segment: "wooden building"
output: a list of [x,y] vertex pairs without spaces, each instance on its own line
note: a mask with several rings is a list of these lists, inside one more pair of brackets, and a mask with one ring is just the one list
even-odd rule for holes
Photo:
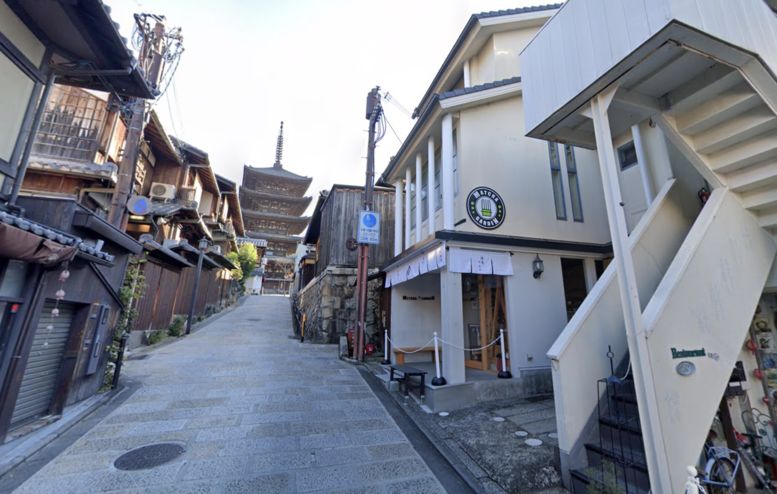
[[243,184],[240,190],[240,200],[247,237],[267,240],[266,256],[268,261],[265,267],[263,289],[264,293],[287,293],[290,289],[294,273],[294,257],[297,246],[303,239],[297,235],[302,233],[308,225],[310,217],[301,217],[313,198],[304,196],[313,178],[300,176],[284,169],[281,163],[283,142],[283,123],[278,138],[275,163],[270,167],[260,167],[244,166]]
[[[0,2],[0,125],[0,443],[60,417],[65,407],[94,395],[102,386],[109,355],[106,344],[122,307],[118,294],[130,255],[142,251],[137,241],[101,219],[99,204],[79,195],[88,188],[110,188],[117,171],[109,156],[115,156],[123,137],[118,114],[106,111],[106,100],[84,89],[114,93],[116,98],[155,98],[155,92],[129,51],[101,0],[61,3],[22,1]],[[65,72],[53,72],[67,64],[73,68]],[[114,135],[115,148],[106,145]],[[42,122],[39,129],[34,129],[34,122]]]
[[[306,316],[305,340],[318,343],[337,343],[340,336],[346,335],[348,329],[355,326],[356,312],[355,283],[358,263],[358,249],[348,249],[349,245],[355,245],[360,210],[364,209],[364,187],[334,184],[330,191],[324,191],[320,195],[304,240],[308,248],[305,252],[300,252],[298,264],[299,291],[295,295],[301,309]],[[369,266],[372,276],[368,289],[368,299],[366,323],[366,342],[381,345],[380,335],[387,319],[383,317],[388,308],[381,305],[382,281],[378,270],[393,257],[394,221],[394,202],[395,192],[393,188],[374,187],[373,210],[381,214],[380,244],[369,246]]]

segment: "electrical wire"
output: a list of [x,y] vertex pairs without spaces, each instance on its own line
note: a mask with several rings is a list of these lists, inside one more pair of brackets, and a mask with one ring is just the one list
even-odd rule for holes
[[400,143],[401,144],[403,144],[403,140],[399,137],[397,133],[384,114],[383,116],[386,121],[386,122]]
[[382,95],[386,101],[388,101],[409,117],[412,118],[412,113],[408,110],[392,95],[388,92],[382,91]]

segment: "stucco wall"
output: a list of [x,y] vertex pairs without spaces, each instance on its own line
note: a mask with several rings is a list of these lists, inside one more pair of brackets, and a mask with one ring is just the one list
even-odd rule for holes
[[13,62],[4,55],[0,54],[0,95],[0,160],[9,161],[19,134],[24,116],[34,84]]
[[[12,10],[4,2],[0,4],[0,32],[5,36],[18,48],[20,52],[39,68],[42,61],[45,50],[45,46],[26,26]],[[4,73],[0,70],[0,74]]]
[[[498,234],[603,244],[610,242],[601,179],[596,153],[575,147],[575,154],[584,222],[572,221],[570,193],[563,147],[560,147],[562,175],[568,220],[556,220],[547,142],[524,137],[523,120],[515,117],[523,112],[523,102],[521,96],[460,111],[458,144],[460,193],[455,202],[455,222],[467,218],[466,222],[456,227],[457,231]],[[476,186],[490,187],[502,196],[506,207],[505,221],[498,229],[487,231],[479,228],[469,220],[466,210],[466,196]]]
[[[398,347],[415,348],[422,346],[432,339],[434,330],[441,336],[441,317],[440,278],[439,274],[429,273],[392,287],[391,302],[391,337]],[[405,362],[431,361],[429,353],[406,355]],[[419,297],[434,297],[434,300],[420,300]],[[407,299],[403,297],[416,298],[416,300]]]

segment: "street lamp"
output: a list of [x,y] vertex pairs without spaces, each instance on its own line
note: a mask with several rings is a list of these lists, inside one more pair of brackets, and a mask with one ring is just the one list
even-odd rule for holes
[[538,254],[537,254],[535,259],[532,264],[533,266],[533,276],[535,279],[539,279],[544,271],[544,264]]
[[197,264],[195,282],[193,288],[189,313],[185,335],[191,334],[191,330],[194,313],[197,294],[202,268],[204,254],[210,243],[209,239],[204,237],[200,239],[198,246],[199,250],[198,262]]

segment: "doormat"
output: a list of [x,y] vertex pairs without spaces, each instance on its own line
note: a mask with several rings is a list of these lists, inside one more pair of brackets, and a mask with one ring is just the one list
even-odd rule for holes
[[183,454],[186,451],[183,445],[175,443],[159,443],[145,446],[132,450],[118,457],[114,462],[114,467],[120,470],[132,471],[148,469],[162,465],[172,461]]

